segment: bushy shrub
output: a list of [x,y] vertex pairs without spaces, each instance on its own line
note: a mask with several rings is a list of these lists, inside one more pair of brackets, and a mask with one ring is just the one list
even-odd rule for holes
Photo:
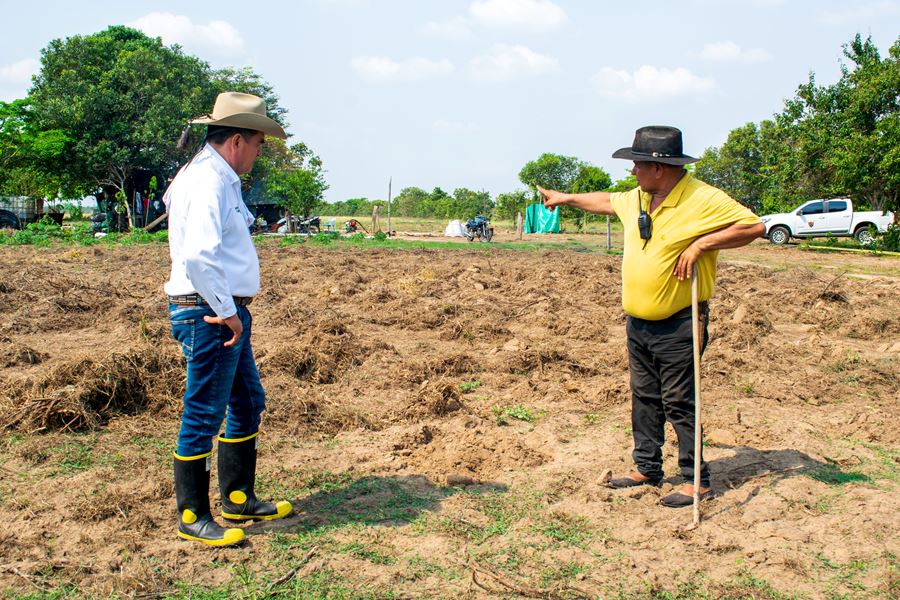
[[881,236],[877,238],[875,243],[876,249],[883,251],[891,251],[896,252],[900,251],[900,225],[896,224],[891,224]]

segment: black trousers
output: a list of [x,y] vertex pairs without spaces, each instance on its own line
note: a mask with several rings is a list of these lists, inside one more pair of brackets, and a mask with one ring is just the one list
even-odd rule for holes
[[[694,418],[695,414],[692,327],[692,317],[672,317],[659,321],[650,321],[628,316],[626,327],[631,379],[632,401],[632,426],[634,441],[633,459],[639,472],[656,481],[663,477],[662,462],[662,446],[664,442],[664,424],[667,419],[674,427],[678,439],[680,473],[686,482],[693,483]],[[702,353],[708,342],[707,311],[701,309]],[[701,486],[710,486],[708,465],[701,459]]]

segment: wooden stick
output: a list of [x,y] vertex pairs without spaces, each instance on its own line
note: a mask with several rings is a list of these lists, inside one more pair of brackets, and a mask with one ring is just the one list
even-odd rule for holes
[[694,431],[695,435],[694,450],[693,511],[693,525],[697,526],[700,522],[699,498],[702,443],[701,410],[701,398],[700,362],[701,338],[698,293],[698,266],[695,262],[692,271],[692,281],[691,285],[692,305],[693,356],[695,399],[695,418]]
[[168,214],[169,213],[165,212],[143,228],[146,231],[148,231],[160,223],[164,220],[168,218]]

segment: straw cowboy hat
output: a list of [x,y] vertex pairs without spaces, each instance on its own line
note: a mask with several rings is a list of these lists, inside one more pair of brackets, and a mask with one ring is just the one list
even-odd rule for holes
[[677,128],[666,126],[647,126],[636,130],[632,147],[620,148],[611,157],[641,162],[655,162],[673,165],[683,165],[696,162],[700,159],[683,154],[682,132]]
[[194,119],[190,123],[242,128],[252,130],[283,139],[287,138],[285,131],[277,122],[267,116],[267,107],[264,100],[254,95],[235,92],[225,92],[218,95],[212,113]]

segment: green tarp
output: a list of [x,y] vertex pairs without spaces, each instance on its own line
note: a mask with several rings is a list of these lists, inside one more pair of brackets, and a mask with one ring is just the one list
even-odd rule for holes
[[524,233],[559,233],[559,210],[547,210],[542,203],[535,203],[530,205],[526,208],[526,212],[524,228]]

